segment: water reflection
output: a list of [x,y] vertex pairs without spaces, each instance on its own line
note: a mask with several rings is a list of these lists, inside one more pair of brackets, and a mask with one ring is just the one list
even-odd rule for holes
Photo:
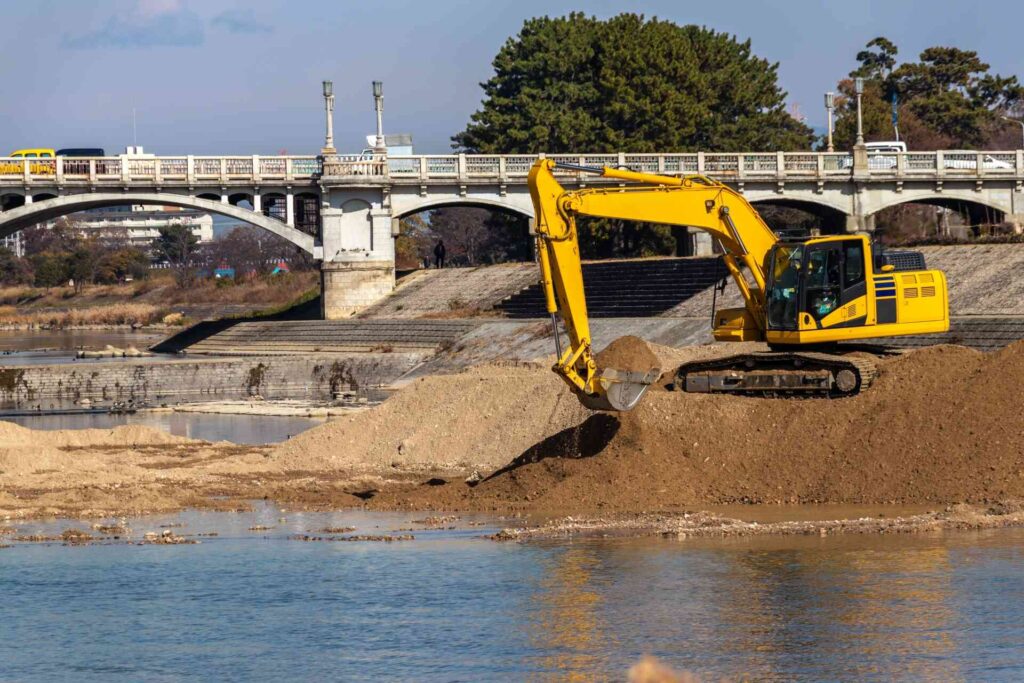
[[[102,349],[108,345],[120,348],[134,347],[144,350],[161,340],[165,335],[148,331],[124,330],[0,330],[0,365],[29,365],[97,362],[76,359],[75,351],[79,349]],[[151,356],[146,359],[152,362],[170,359],[174,356]]]
[[[726,541],[602,540],[501,545],[478,537],[488,526],[416,532],[416,540],[398,544],[297,543],[287,536],[329,526],[353,526],[365,534],[412,526],[417,516],[361,512],[303,513],[259,505],[251,515],[198,513],[128,521],[139,533],[173,523],[177,533],[219,532],[196,546],[42,546],[29,543],[0,551],[1,623],[14,625],[0,642],[0,676],[21,681],[81,680],[85,663],[104,680],[148,680],[157,672],[169,680],[251,679],[314,680],[619,680],[645,652],[707,680],[1024,680],[1024,529],[952,534],[813,538],[742,539]],[[62,521],[16,524],[23,533],[52,533],[89,523]],[[272,527],[267,531],[248,531],[255,523]]]
[[602,587],[595,584],[594,571],[601,572],[600,564],[594,548],[587,545],[572,545],[545,562],[531,601],[530,643],[541,654],[536,659],[541,670],[554,673],[551,680],[590,681],[603,675],[606,670],[606,664],[601,655],[614,646],[601,613]]
[[149,426],[180,436],[211,441],[228,441],[241,444],[262,444],[282,442],[306,430],[324,423],[326,418],[190,413],[179,413],[163,411],[144,411],[127,415],[102,413],[83,414],[23,415],[7,417],[2,419],[33,429],[41,430],[107,428],[128,424]]
[[[978,662],[964,654],[991,649],[999,667],[1021,672],[1024,619],[1018,619],[993,642],[971,625],[988,619],[977,614],[976,601],[976,577],[965,582],[948,538],[939,536],[776,539],[689,544],[672,541],[594,541],[571,544],[544,561],[532,600],[532,643],[539,651],[539,667],[573,680],[590,680],[627,667],[643,654],[652,654],[678,667],[712,679],[719,677],[762,680],[967,680],[977,678]],[[1000,609],[1019,616],[1019,605],[1000,605]],[[1021,590],[1024,577],[1014,576],[1009,583]]]

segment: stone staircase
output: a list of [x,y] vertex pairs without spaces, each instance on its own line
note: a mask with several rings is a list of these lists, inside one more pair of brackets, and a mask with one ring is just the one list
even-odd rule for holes
[[188,354],[264,356],[279,355],[338,353],[421,353],[430,354],[451,345],[460,337],[475,327],[477,323],[467,320],[369,320],[351,319],[334,321],[252,322],[240,323],[206,338],[188,348]]
[[[690,298],[706,290],[723,277],[725,270],[718,257],[700,257],[696,258],[674,258],[583,263],[584,285],[590,317],[597,318],[656,317],[664,314]],[[494,308],[510,318],[537,318],[546,316],[543,292],[537,283],[507,298]]]
[[950,318],[950,329],[947,333],[915,336],[868,339],[863,343],[912,348],[917,348],[942,344],[954,344],[966,346],[983,351],[995,351],[1024,338],[1024,317],[1016,316],[961,316]]
[[399,280],[397,288],[390,296],[360,313],[358,317],[362,319],[393,318],[467,317],[479,312],[491,310],[496,304],[539,280],[538,269],[535,263],[509,263],[490,266],[422,270],[411,273]]

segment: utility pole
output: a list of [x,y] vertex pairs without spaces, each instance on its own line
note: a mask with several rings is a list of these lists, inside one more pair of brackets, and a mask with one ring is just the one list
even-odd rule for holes
[[322,82],[323,90],[323,96],[325,101],[326,129],[325,144],[321,151],[322,156],[335,155],[337,153],[334,145],[333,124],[334,98],[332,81],[326,80]]
[[827,141],[827,152],[834,152],[833,137],[833,125],[834,103],[834,92],[825,92],[825,105],[827,112],[827,122],[828,126]]

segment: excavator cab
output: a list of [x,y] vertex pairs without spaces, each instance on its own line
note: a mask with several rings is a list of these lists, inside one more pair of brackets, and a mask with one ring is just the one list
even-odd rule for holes
[[[821,329],[841,322],[845,327],[853,326],[866,319],[867,308],[861,300],[867,296],[866,274],[869,261],[867,241],[862,236],[800,243],[780,243],[772,247],[766,287],[766,313],[768,330],[799,331],[805,329]],[[840,320],[834,320],[834,314],[844,307],[860,314],[852,318],[848,314],[839,316]]]
[[943,332],[948,330],[948,310],[945,278],[941,272],[925,270],[920,260],[903,267],[886,263],[884,258],[875,260],[869,238],[859,235],[812,238],[802,242],[781,242],[774,244],[768,254],[765,293],[765,339],[769,344],[781,346],[830,343],[876,337]]

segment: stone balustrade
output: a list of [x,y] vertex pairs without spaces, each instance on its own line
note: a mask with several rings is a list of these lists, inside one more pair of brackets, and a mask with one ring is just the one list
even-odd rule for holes
[[[395,182],[524,181],[534,161],[545,156],[558,162],[592,167],[607,166],[668,175],[704,174],[725,180],[756,179],[811,179],[844,181],[856,176],[871,179],[965,177],[997,178],[1024,177],[1024,151],[939,151],[927,152],[884,153],[868,155],[866,169],[855,168],[853,155],[846,153],[807,152],[635,154],[484,155],[468,154],[395,156],[366,155],[304,156],[193,156],[24,159],[0,159],[0,186],[21,184],[172,185],[291,183],[311,182],[320,177],[347,178],[354,182],[379,178]],[[560,169],[557,174],[591,182],[599,180],[578,171]]]

